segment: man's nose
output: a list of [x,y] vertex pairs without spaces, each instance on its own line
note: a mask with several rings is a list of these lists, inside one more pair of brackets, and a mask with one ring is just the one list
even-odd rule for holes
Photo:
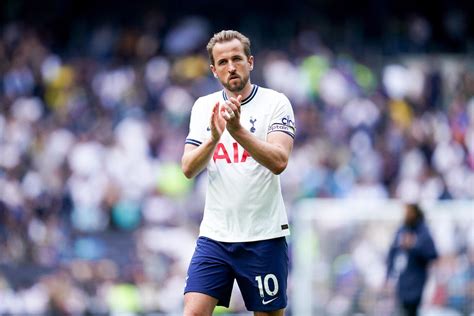
[[232,62],[231,61],[228,65],[228,70],[231,74],[232,73],[236,71],[236,68]]

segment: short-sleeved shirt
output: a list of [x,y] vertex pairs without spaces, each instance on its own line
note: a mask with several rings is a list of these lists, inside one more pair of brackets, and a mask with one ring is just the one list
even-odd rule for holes
[[[232,137],[229,132],[225,130],[207,167],[208,173],[208,182],[203,219],[200,228],[200,235],[222,242],[243,242],[270,239],[289,235],[289,228],[287,216],[281,190],[279,175],[275,175],[271,171],[254,160]],[[240,119],[241,125],[256,137],[265,141],[269,133],[282,132],[293,138],[295,137],[295,122],[294,115],[290,102],[286,96],[273,90],[254,85],[251,94],[245,99],[241,101],[241,114]],[[186,139],[186,143],[198,146],[211,137],[209,123],[212,109],[218,100],[222,105],[228,98],[223,90],[197,99],[192,109],[189,134]]]

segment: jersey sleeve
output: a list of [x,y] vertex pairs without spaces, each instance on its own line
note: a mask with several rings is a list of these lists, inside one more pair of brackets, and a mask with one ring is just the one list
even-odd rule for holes
[[287,134],[293,138],[295,138],[296,128],[295,124],[295,120],[293,110],[290,102],[286,96],[282,94],[279,94],[279,99],[277,105],[270,122],[267,134],[275,132],[282,132]]
[[200,103],[200,99],[197,99],[192,108],[189,127],[189,133],[185,141],[186,144],[190,144],[200,146],[206,137],[206,133],[205,133],[208,123],[204,117],[204,112]]

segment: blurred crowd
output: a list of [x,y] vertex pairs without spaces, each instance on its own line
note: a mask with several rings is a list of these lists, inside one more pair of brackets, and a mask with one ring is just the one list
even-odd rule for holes
[[[61,313],[154,312],[175,312],[180,311],[185,274],[202,214],[206,177],[202,174],[193,181],[186,180],[179,169],[192,104],[197,97],[222,88],[210,74],[205,45],[212,32],[207,20],[194,17],[184,19],[159,38],[147,28],[120,28],[105,24],[97,27],[77,44],[78,52],[57,50],[33,28],[20,23],[6,24],[0,35],[0,313],[39,314],[49,310]],[[296,116],[297,136],[288,168],[281,176],[284,194],[289,208],[302,197],[360,198],[364,199],[395,198],[407,201],[474,198],[474,61],[470,55],[403,55],[387,57],[376,55],[359,56],[333,51],[321,41],[315,29],[305,29],[298,32],[287,47],[254,51],[256,68],[252,74],[253,83],[281,91],[291,99]]]

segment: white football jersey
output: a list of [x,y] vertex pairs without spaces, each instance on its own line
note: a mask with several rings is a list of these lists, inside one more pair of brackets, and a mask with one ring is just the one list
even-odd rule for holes
[[[222,242],[243,242],[270,239],[289,235],[289,229],[287,216],[282,196],[279,176],[274,174],[270,170],[256,162],[232,137],[227,130],[225,130],[207,167],[208,173],[208,183],[204,213],[200,229],[200,235]],[[294,138],[295,134],[295,123],[293,111],[290,102],[286,96],[273,90],[260,87],[254,84],[251,94],[245,99],[241,101],[241,125],[259,139],[266,140],[269,133],[278,132],[283,132]],[[225,92],[221,91],[199,98],[195,103],[192,110],[190,124],[190,131],[185,142],[198,146],[210,137],[209,123],[212,109],[218,100],[222,105],[227,99]]]

